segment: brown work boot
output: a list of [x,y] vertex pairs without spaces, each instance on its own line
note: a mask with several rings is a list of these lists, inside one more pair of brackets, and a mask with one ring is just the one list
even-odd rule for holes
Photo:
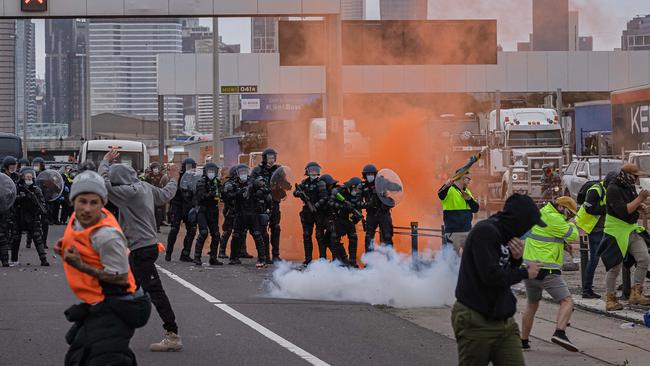
[[150,352],[174,352],[181,351],[183,347],[182,340],[181,342],[181,337],[177,334],[173,332],[166,332],[164,338],[158,343],[154,343],[150,345]]
[[650,298],[644,296],[643,291],[643,286],[640,284],[635,284],[631,290],[631,293],[629,299],[629,304],[632,305],[643,305],[645,306],[650,305]]
[[616,296],[616,293],[607,293],[606,296],[606,311],[614,311],[621,310],[623,309],[623,305],[619,302]]

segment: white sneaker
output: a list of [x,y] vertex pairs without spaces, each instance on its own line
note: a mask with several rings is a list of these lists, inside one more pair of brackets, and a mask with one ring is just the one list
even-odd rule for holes
[[164,338],[158,343],[154,343],[150,345],[150,352],[177,352],[182,350],[183,346],[181,338],[178,334],[171,332],[166,332]]

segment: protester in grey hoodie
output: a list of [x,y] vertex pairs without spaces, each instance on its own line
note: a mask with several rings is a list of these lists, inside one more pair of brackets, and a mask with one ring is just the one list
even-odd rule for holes
[[180,351],[183,347],[171,305],[162,285],[155,263],[159,254],[158,238],[156,230],[155,207],[165,204],[171,200],[176,193],[179,175],[178,167],[172,166],[169,170],[169,183],[163,188],[159,188],[139,180],[136,172],[132,167],[122,164],[108,165],[120,155],[115,149],[106,154],[98,169],[98,173],[103,176],[108,192],[108,198],[119,210],[119,221],[131,251],[129,257],[130,266],[138,284],[150,295],[151,299],[163,322],[163,327],[166,332],[161,342],[150,344],[150,351],[162,352],[167,351]]

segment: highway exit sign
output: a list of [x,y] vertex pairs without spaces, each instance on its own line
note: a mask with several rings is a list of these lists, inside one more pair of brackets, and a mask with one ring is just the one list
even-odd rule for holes
[[47,0],[20,0],[21,2],[21,10],[25,12],[43,12],[47,11]]

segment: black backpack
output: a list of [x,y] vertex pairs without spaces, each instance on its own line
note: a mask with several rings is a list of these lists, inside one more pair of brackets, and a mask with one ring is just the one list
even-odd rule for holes
[[597,180],[590,180],[592,181],[588,181],[585,183],[583,185],[580,189],[577,196],[577,200],[578,205],[582,205],[585,201],[586,199],[587,191],[594,185],[599,183],[601,181]]

